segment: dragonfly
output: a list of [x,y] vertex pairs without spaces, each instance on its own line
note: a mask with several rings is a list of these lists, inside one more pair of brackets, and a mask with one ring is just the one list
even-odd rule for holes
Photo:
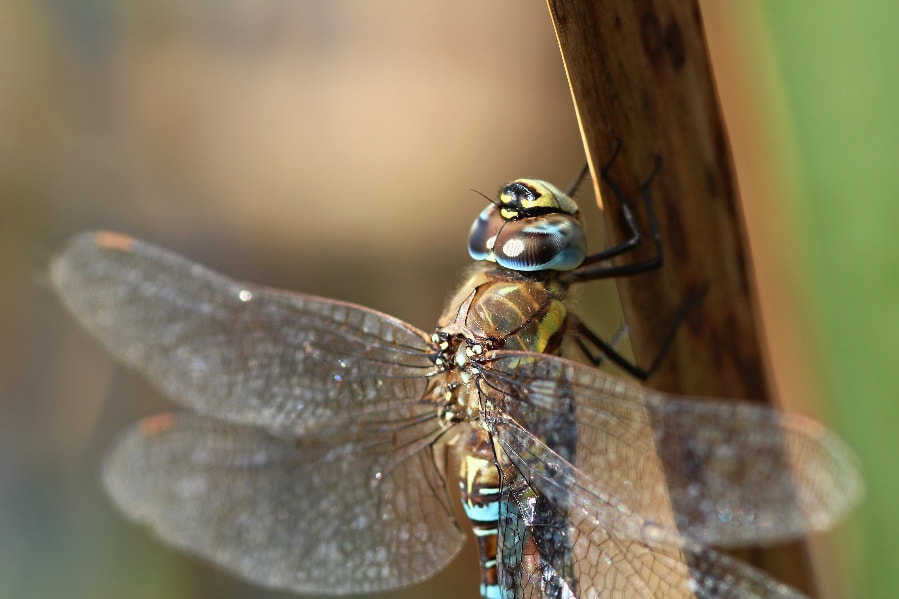
[[[601,174],[614,191],[633,233],[630,241],[589,256],[579,210],[570,196],[544,180],[521,179],[508,184],[474,221],[467,245],[474,264],[430,334],[391,316],[357,305],[233,280],[159,247],[119,233],[99,232],[77,235],[51,260],[50,277],[65,306],[118,360],[144,374],[161,391],[186,409],[143,418],[122,433],[104,458],[103,481],[116,506],[167,542],[256,584],[307,594],[339,595],[380,592],[416,584],[434,575],[457,555],[465,539],[446,480],[456,477],[463,507],[479,547],[481,598],[583,599],[605,597],[799,597],[801,593],[718,549],[778,542],[831,527],[850,511],[863,492],[854,455],[842,440],[815,420],[753,403],[671,396],[609,374],[593,365],[604,357],[626,364],[611,346],[590,333],[568,306],[568,290],[574,283],[643,272],[661,264],[662,248],[647,182],[639,188],[653,227],[654,258],[630,264],[612,262],[646,240],[635,223],[633,204],[608,177],[608,168]],[[598,355],[579,361],[560,355],[573,335],[585,355],[592,344]]]

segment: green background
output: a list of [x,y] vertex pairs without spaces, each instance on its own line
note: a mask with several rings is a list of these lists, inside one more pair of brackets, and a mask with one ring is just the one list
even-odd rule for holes
[[896,3],[878,0],[861,4],[845,1],[806,3],[771,0],[762,2],[778,62],[791,129],[784,132],[797,147],[799,192],[794,198],[797,227],[813,319],[819,328],[818,371],[831,406],[832,422],[859,453],[869,491],[856,520],[858,527],[856,551],[847,556],[853,567],[853,597],[899,597],[896,550],[899,515],[895,500],[899,493],[899,434],[899,268],[897,236],[899,221],[899,47],[895,26],[899,13]]

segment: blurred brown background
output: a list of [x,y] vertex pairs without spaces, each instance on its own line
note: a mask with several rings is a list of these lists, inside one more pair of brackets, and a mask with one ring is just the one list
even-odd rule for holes
[[[76,231],[103,228],[128,232],[172,249],[234,277],[365,304],[429,330],[467,260],[464,235],[485,201],[469,189],[491,194],[506,180],[529,175],[567,184],[584,160],[565,78],[546,8],[542,3],[505,0],[437,4],[395,0],[297,2],[292,0],[168,0],[153,2],[97,0],[0,1],[0,477],[0,597],[276,597],[167,548],[116,514],[100,488],[98,472],[103,449],[120,429],[137,418],[172,406],[134,375],[119,369],[63,312],[49,291],[43,270],[51,252]],[[746,209],[752,226],[758,266],[780,389],[806,411],[821,413],[807,360],[806,318],[798,318],[791,259],[792,226],[777,202],[793,188],[769,178],[791,170],[790,151],[767,154],[772,142],[754,124],[772,115],[752,87],[765,77],[773,57],[754,55],[766,40],[747,41],[758,31],[757,11],[708,5],[709,35],[746,198],[759,199]],[[476,597],[476,558],[472,548],[433,581],[390,597]],[[602,327],[617,327],[617,316],[599,317]],[[599,227],[593,226],[593,248],[602,247]],[[596,311],[604,307],[588,298],[583,307]],[[586,188],[581,206],[592,204]]]

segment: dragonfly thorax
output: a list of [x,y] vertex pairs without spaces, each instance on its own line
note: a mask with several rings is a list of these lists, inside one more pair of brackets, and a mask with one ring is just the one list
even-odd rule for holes
[[472,362],[484,354],[484,346],[478,342],[472,343],[460,334],[450,335],[438,329],[431,338],[439,350],[439,354],[435,359],[435,364],[442,372],[433,385],[431,395],[437,408],[440,421],[449,426],[462,422],[468,422],[478,426],[482,420],[482,408],[476,399],[477,394],[473,392],[472,380],[476,375],[476,365]]
[[479,387],[482,371],[494,351],[502,350],[558,353],[568,314],[564,304],[568,286],[551,276],[527,276],[484,263],[473,268],[469,277],[449,302],[431,339],[436,350],[433,361],[439,372],[432,378],[430,399],[437,407],[440,420],[448,426],[466,421],[476,427],[490,426],[484,419],[493,411],[492,400]]
[[582,263],[586,255],[585,235],[577,204],[552,184],[541,180],[521,179],[511,182],[501,191],[499,201],[483,210],[473,224],[469,236],[469,253],[473,259],[491,261],[511,270],[527,272],[550,270],[563,271],[574,269]]

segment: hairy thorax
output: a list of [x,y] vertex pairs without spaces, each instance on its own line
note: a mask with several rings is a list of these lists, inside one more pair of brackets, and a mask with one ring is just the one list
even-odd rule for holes
[[446,371],[441,384],[435,387],[436,401],[442,405],[442,417],[448,423],[467,421],[477,426],[481,420],[482,406],[478,405],[478,370],[478,360],[490,351],[499,350],[558,354],[567,323],[567,311],[564,304],[567,288],[554,273],[537,275],[533,273],[522,274],[484,263],[475,266],[450,302],[440,318],[434,339],[442,353],[436,364]]

